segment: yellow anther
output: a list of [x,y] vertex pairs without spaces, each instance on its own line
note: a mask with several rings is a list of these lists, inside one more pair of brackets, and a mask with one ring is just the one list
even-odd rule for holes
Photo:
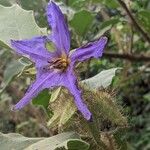
[[51,68],[56,69],[63,71],[66,70],[70,62],[68,58],[66,56],[62,55],[62,57],[56,58],[51,61],[49,61],[49,63],[51,67]]

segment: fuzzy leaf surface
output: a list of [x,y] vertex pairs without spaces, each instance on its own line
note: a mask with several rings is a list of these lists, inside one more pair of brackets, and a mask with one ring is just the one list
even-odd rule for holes
[[31,138],[25,137],[19,134],[13,133],[6,134],[0,133],[0,141],[1,149],[10,150],[10,149],[19,150],[31,150],[35,149],[42,150],[40,149],[49,150],[54,150],[58,148],[63,147],[67,149],[74,149],[75,147],[80,149],[81,148],[84,150],[88,150],[89,146],[89,144],[81,140],[77,134],[73,132],[66,132],[47,138]]
[[117,70],[121,68],[113,68],[111,69],[105,70],[99,73],[93,77],[90,78],[82,81],[82,83],[86,84],[88,86],[92,89],[96,89],[100,87],[106,88],[107,87],[112,83],[113,77],[114,77]]
[[19,5],[16,4],[10,7],[5,7],[1,5],[0,6],[0,43],[1,46],[10,47],[10,40],[12,39],[16,40],[27,39],[44,34],[46,34],[46,30],[43,28],[39,28],[36,23],[34,19],[33,12],[34,11],[27,11],[21,8]]

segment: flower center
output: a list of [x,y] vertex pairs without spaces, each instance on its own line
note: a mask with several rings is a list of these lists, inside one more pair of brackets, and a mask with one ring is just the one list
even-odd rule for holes
[[67,68],[69,64],[69,59],[67,57],[63,57],[63,56],[59,58],[54,58],[54,59],[47,62],[50,64],[50,68],[53,69],[58,69],[62,71],[65,71]]

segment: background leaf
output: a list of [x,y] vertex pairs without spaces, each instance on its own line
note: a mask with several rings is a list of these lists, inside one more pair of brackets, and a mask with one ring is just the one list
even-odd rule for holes
[[150,32],[150,11],[148,10],[142,10],[140,11],[139,11],[137,15],[138,15],[138,20],[139,20],[141,25],[143,25],[145,29],[149,32]]
[[[8,47],[9,46],[10,48],[10,40],[13,39],[19,40],[24,39],[28,39],[34,37],[32,36],[37,36],[42,34],[46,34],[46,30],[38,27],[35,21],[33,16],[33,12],[31,11],[27,11],[23,9],[17,5],[14,5],[10,7],[5,7],[0,5],[0,42],[0,43],[3,47],[4,45]],[[3,42],[3,46],[2,44]]]
[[14,60],[11,62],[10,63],[6,68],[4,72],[4,76],[3,74],[4,78],[3,81],[1,85],[0,93],[2,93],[5,88],[6,88],[13,78],[21,72],[28,66],[32,63],[26,63],[28,62],[24,63],[24,64],[16,60]]
[[119,22],[120,20],[116,18],[111,18],[111,19],[106,21],[101,24],[101,29],[105,28],[109,26],[111,26],[111,27]]
[[76,33],[82,36],[84,36],[84,35],[88,30],[90,26],[91,25],[94,18],[94,17],[90,12],[85,10],[80,10],[82,11],[77,12],[74,16],[72,20],[70,21],[70,25],[75,29]]
[[107,87],[111,84],[112,81],[114,76],[115,76],[116,70],[121,69],[119,68],[113,68],[111,69],[105,70],[101,72],[93,77],[90,78],[82,81],[82,83],[86,84],[87,85],[92,89],[96,89],[100,87],[106,88]]
[[73,132],[65,132],[49,138],[31,138],[25,137],[19,134],[14,133],[6,134],[0,133],[0,143],[1,149],[6,150],[14,149],[15,150],[31,150],[35,149],[42,150],[54,150],[59,147],[66,147],[66,149],[72,149],[76,148],[78,149],[82,148],[84,150],[88,150],[89,144],[81,140],[77,134]]
[[16,133],[12,133],[6,134],[0,133],[0,143],[1,149],[6,150],[14,149],[15,150],[22,150],[30,145],[39,141],[45,138],[28,138]]
[[51,96],[50,97],[49,91],[50,90],[46,89],[44,90],[41,92],[40,92],[38,96],[32,100],[32,103],[35,105],[40,105],[44,107],[45,108],[47,108],[49,103],[49,100]]
[[15,0],[0,0],[0,5],[7,6],[11,6],[14,2],[15,4]]
[[46,89],[44,90],[37,95],[39,96],[37,96],[32,100],[32,104],[36,105],[43,106],[44,109],[49,117],[51,117],[53,113],[52,113],[50,109],[48,109],[48,107],[51,95],[49,89]]
[[76,107],[73,101],[73,100],[70,95],[68,97],[68,93],[62,92],[61,93],[51,104],[51,100],[50,103],[50,107],[53,111],[54,115],[50,119],[48,122],[48,126],[52,128],[55,128],[57,124],[60,127],[66,124],[68,121],[73,115],[76,111]]
[[57,149],[65,147],[66,150],[88,150],[89,148],[89,144],[83,141],[83,140],[76,139],[73,139],[69,140],[63,143],[63,145],[62,143],[60,147],[59,144]]
[[[33,144],[25,149],[26,150],[31,150],[35,149],[44,150],[54,150],[58,148],[59,146],[60,148],[59,144],[60,145],[62,146],[60,147],[66,147],[66,145],[70,140],[75,139],[79,139],[79,137],[76,133],[72,132],[65,132],[67,133],[62,133],[51,137],[49,138],[45,138],[45,139],[38,142],[34,144]],[[70,150],[72,147],[71,145]],[[81,140],[80,144],[82,142]]]

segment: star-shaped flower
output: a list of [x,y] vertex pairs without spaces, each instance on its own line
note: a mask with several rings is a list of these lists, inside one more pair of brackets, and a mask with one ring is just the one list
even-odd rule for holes
[[[107,37],[102,36],[99,40],[90,43],[82,47],[78,48],[74,51],[70,53],[70,36],[68,28],[63,15],[59,7],[52,1],[50,1],[46,9],[48,22],[51,27],[52,31],[50,35],[46,36],[41,36],[37,37],[27,40],[11,40],[11,44],[17,53],[24,56],[28,56],[35,64],[37,72],[36,79],[27,91],[25,95],[17,104],[13,106],[13,110],[18,110],[22,108],[26,105],[44,89],[49,88],[51,89],[55,87],[62,86],[68,89],[74,98],[75,103],[78,109],[83,115],[87,120],[90,120],[92,116],[91,112],[89,110],[82,100],[82,94],[77,84],[77,79],[74,72],[74,67],[76,62],[81,62],[93,57],[97,58],[101,57],[105,46],[107,42]],[[54,43],[56,48],[54,52],[49,52],[46,48],[46,44],[49,40]]]

